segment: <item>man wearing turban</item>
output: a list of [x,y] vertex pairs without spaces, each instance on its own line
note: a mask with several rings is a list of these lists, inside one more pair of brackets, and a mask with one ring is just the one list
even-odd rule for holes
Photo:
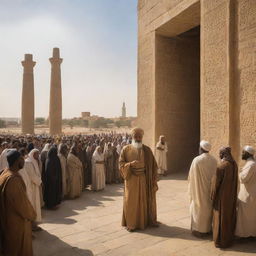
[[131,131],[132,139],[132,144],[125,146],[122,150],[119,162],[121,175],[124,179],[125,187],[124,195],[123,212],[122,225],[126,227],[128,231],[132,232],[137,229],[144,229],[148,226],[158,226],[157,222],[156,203],[156,191],[158,190],[157,181],[157,165],[151,149],[142,143],[144,132],[141,128],[135,128]]
[[226,248],[232,245],[234,237],[236,222],[236,215],[237,193],[238,171],[237,165],[235,161],[232,156],[230,147],[222,147],[219,153],[221,162],[218,166],[215,174],[212,181],[211,198],[213,202],[213,238],[216,247],[221,248]]
[[24,160],[20,153],[16,150],[12,150],[8,152],[7,157],[9,168],[6,168],[0,176],[0,230],[3,246],[3,254],[10,256],[33,256],[32,243],[32,233],[31,222],[36,219],[36,214],[27,196],[24,182],[18,172],[24,165]]
[[156,145],[156,159],[158,167],[158,174],[161,175],[166,175],[167,173],[167,156],[168,148],[164,134],[159,137],[159,140]]
[[238,206],[237,219],[236,230],[235,234],[239,237],[256,237],[256,165],[254,157],[255,151],[253,147],[249,146],[245,146],[242,152],[242,159],[246,161],[246,162],[240,173],[239,172],[240,190],[238,196]]
[[200,237],[212,231],[212,203],[210,198],[211,188],[211,181],[216,171],[217,165],[217,160],[208,152],[211,150],[211,146],[209,142],[203,140],[200,143],[199,152],[199,156],[195,157],[192,162],[190,169],[188,178],[189,186],[190,208],[191,222],[191,226],[192,234]]

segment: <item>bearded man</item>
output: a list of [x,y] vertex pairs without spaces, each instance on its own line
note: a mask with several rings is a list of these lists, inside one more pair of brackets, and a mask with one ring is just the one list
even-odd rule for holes
[[246,161],[246,162],[242,169],[240,173],[239,172],[240,190],[238,196],[238,204],[237,219],[236,230],[235,235],[239,237],[256,237],[256,163],[254,158],[255,150],[252,146],[245,146],[242,152],[242,159]]
[[135,231],[137,229],[144,229],[148,226],[158,227],[157,219],[156,196],[156,191],[158,190],[157,181],[157,164],[152,152],[151,149],[142,143],[144,132],[141,128],[135,128],[131,131],[132,139],[132,144],[125,146],[122,150],[119,161],[120,170],[121,174],[124,179],[125,186],[124,195],[123,212],[122,225],[126,227],[129,232]]
[[232,241],[233,242],[236,223],[236,212],[237,198],[238,168],[236,163],[232,156],[230,147],[222,147],[219,154],[221,161],[217,168],[216,173],[213,177],[212,181],[211,198],[213,202],[213,238],[216,247],[221,248],[226,248],[232,245]]

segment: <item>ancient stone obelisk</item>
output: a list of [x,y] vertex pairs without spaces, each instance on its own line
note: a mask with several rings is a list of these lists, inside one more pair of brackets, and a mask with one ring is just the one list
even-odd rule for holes
[[49,59],[51,64],[51,76],[50,93],[50,97],[49,118],[49,124],[50,134],[53,135],[60,134],[62,131],[62,98],[61,77],[61,71],[60,66],[62,62],[62,60],[60,56],[59,48],[53,48],[53,54],[52,58]]
[[25,54],[25,60],[21,62],[23,67],[23,78],[22,99],[22,111],[21,115],[22,131],[23,134],[33,134],[34,132],[34,80],[33,69],[36,63],[36,62],[33,61],[33,57],[32,54]]

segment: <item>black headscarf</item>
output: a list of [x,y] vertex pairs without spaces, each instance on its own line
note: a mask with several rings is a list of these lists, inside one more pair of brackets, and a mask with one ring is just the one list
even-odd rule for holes
[[34,149],[34,144],[33,143],[29,143],[27,147],[28,154],[29,152],[30,154],[30,151]]
[[57,154],[57,148],[56,146],[52,146],[48,152],[46,161],[45,170],[43,177],[44,191],[44,198],[45,204],[47,208],[52,208],[56,206],[61,203],[62,195],[62,175],[61,164],[59,158]]
[[16,149],[12,149],[14,150],[10,150],[7,154],[7,159],[9,167],[13,166],[14,163],[18,160],[21,155]]

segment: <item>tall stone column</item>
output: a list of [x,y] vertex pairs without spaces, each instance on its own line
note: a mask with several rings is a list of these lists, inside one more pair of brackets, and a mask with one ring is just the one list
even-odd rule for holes
[[53,48],[53,54],[52,58],[49,59],[51,64],[51,76],[50,95],[50,99],[49,118],[49,122],[50,134],[53,135],[60,134],[62,131],[62,99],[61,78],[61,71],[60,66],[62,62],[62,60],[60,57],[59,48]]
[[22,133],[25,134],[33,134],[34,132],[34,82],[33,69],[36,63],[36,62],[33,61],[33,57],[32,54],[25,54],[25,60],[21,62],[23,67],[23,79],[22,100],[22,111],[21,115],[22,123]]

